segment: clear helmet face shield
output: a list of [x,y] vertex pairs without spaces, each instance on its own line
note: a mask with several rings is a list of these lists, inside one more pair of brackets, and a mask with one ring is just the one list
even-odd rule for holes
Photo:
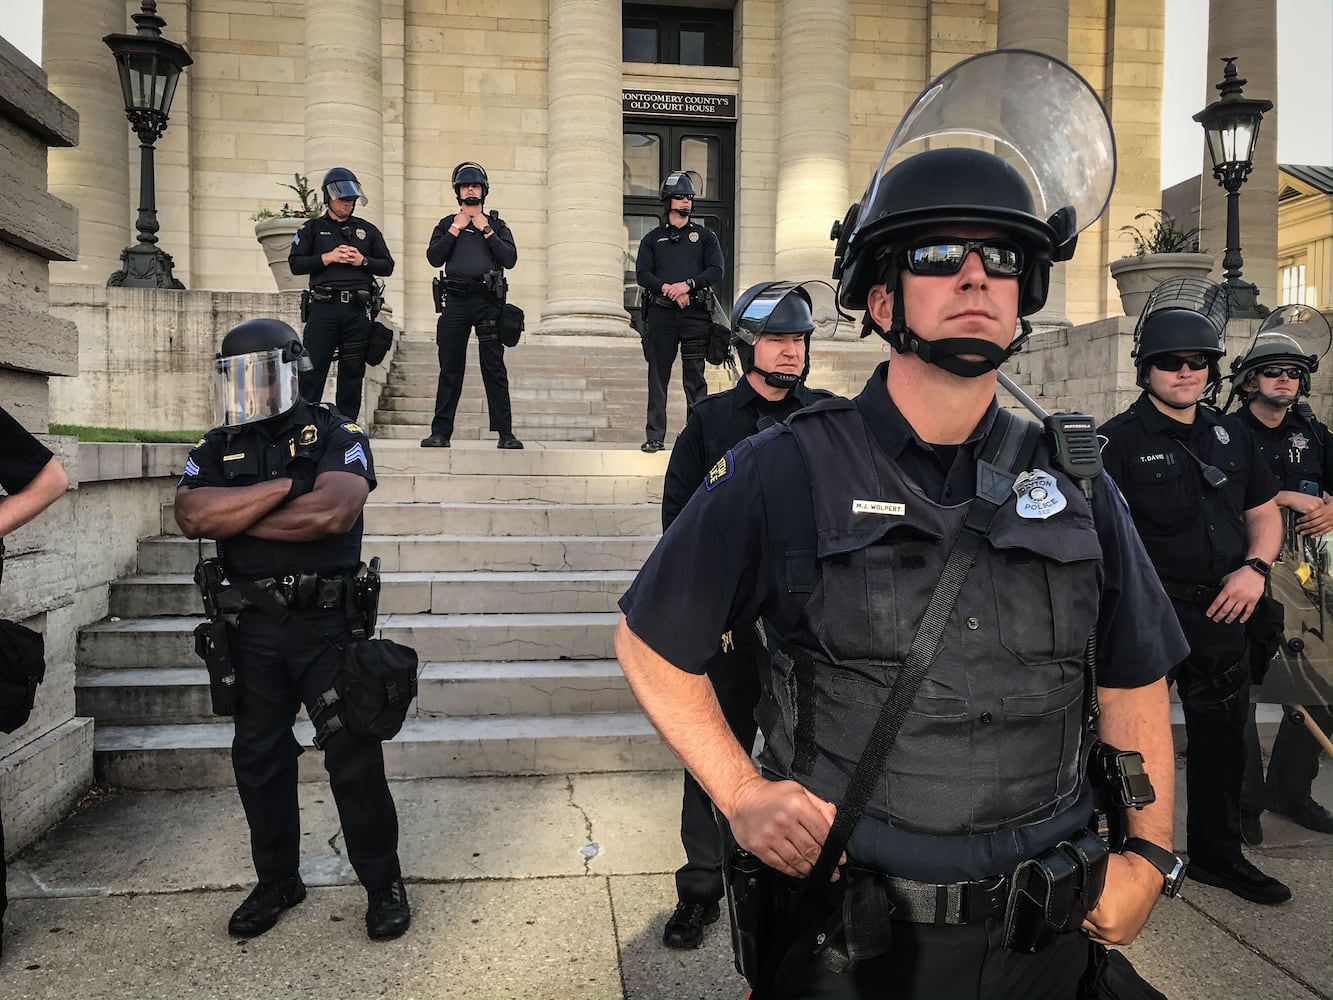
[[[749,300],[738,303],[739,311],[733,326],[733,332],[737,338],[751,344],[765,332],[796,332],[785,328],[786,324],[782,322],[785,302],[789,308],[788,295],[804,299],[810,311],[814,337],[827,339],[834,336],[839,320],[850,318],[837,307],[836,288],[828,281],[816,279],[802,282],[792,281],[774,281],[761,288]],[[784,326],[781,330],[767,331],[768,326],[776,311],[778,315],[777,325]]]
[[299,399],[297,360],[284,360],[285,350],[278,348],[267,351],[216,358],[214,364],[213,395],[218,424],[230,428],[245,426],[283,414],[292,409]]
[[1268,361],[1278,362],[1285,361],[1303,363],[1314,372],[1333,344],[1333,332],[1327,319],[1314,307],[1298,304],[1288,304],[1275,309],[1261,324],[1247,350],[1238,363],[1237,368],[1249,368]]
[[[1109,201],[1116,174],[1116,154],[1113,133],[1104,105],[1086,81],[1068,65],[1048,55],[1020,49],[1003,49],[977,55],[955,65],[932,82],[913,102],[897,127],[862,198],[842,226],[841,237],[849,247],[879,220],[872,216],[885,175],[905,158],[925,150],[954,147],[976,148],[996,155],[1018,170],[1031,192],[1035,215],[1055,230],[1055,260],[1069,259],[1076,235],[1100,217]],[[844,258],[846,247],[839,247],[838,258]]]
[[367,199],[357,181],[349,179],[332,181],[324,185],[325,202],[331,202],[336,199],[349,199],[354,200],[361,205],[367,205]]

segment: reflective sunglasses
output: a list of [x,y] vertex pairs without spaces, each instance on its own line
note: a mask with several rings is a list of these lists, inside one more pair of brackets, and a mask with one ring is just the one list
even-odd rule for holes
[[1285,376],[1287,379],[1299,381],[1304,374],[1303,369],[1296,367],[1269,366],[1259,370],[1259,374],[1266,378],[1275,379]]
[[912,273],[920,275],[952,275],[961,270],[969,253],[977,252],[987,275],[994,277],[1019,277],[1024,267],[1024,252],[1020,246],[1010,241],[992,238],[973,241],[949,237],[937,237],[918,242],[908,247],[901,255],[904,266]]
[[1209,358],[1202,354],[1192,354],[1187,356],[1165,355],[1154,358],[1151,363],[1153,367],[1165,372],[1178,372],[1185,364],[1193,371],[1201,371],[1209,366]]

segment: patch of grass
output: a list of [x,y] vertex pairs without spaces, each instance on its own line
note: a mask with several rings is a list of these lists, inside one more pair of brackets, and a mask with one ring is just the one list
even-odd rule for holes
[[205,433],[199,430],[176,430],[170,431],[97,427],[51,423],[49,429],[49,434],[61,436],[73,436],[82,442],[129,442],[152,443],[180,443],[195,444]]

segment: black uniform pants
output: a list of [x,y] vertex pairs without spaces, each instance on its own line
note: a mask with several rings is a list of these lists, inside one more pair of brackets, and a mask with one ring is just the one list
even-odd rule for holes
[[1222,865],[1241,857],[1240,795],[1246,760],[1245,734],[1250,678],[1245,627],[1242,623],[1222,624],[1206,619],[1206,605],[1173,599],[1173,605],[1192,652],[1169,676],[1177,685],[1182,705],[1188,742],[1186,772],[1187,800],[1186,846],[1191,859],[1206,864]]
[[[710,799],[690,773],[685,771],[681,816],[681,840],[687,860],[675,875],[678,898],[681,902],[707,904],[719,901],[724,893],[722,873],[723,841]],[[751,626],[733,630],[734,648],[719,654],[708,664],[707,671],[725,718],[737,740],[748,751],[753,747],[757,728],[755,712],[760,696],[759,658],[764,650]]]
[[687,402],[692,404],[705,397],[707,390],[704,373],[705,353],[710,322],[706,312],[692,306],[686,309],[653,305],[647,309],[644,351],[648,366],[648,395],[645,430],[646,441],[665,441],[667,414],[667,391],[678,349],[682,366],[682,383]]
[[371,323],[366,307],[355,303],[311,302],[303,338],[313,369],[298,376],[301,397],[313,403],[320,403],[335,350],[339,351],[336,396],[336,408],[351,421],[357,421],[361,405],[366,353],[371,330]]
[[[292,621],[282,626],[253,608],[241,612],[234,655],[238,699],[232,755],[238,790],[250,828],[252,854],[259,882],[270,883],[298,874],[301,838],[297,783],[300,748],[292,729],[300,703],[309,708],[333,683],[342,654]],[[348,859],[367,890],[380,889],[399,877],[397,816],[385,776],[382,743],[357,737],[344,730],[334,734],[324,749],[324,763],[340,819]],[[293,614],[338,641],[350,636],[344,613],[338,610],[299,612]]]
[[[1245,812],[1259,814],[1266,808],[1281,809],[1300,805],[1311,796],[1311,787],[1318,774],[1321,746],[1303,722],[1294,721],[1294,706],[1283,705],[1283,717],[1274,741],[1265,779],[1254,715],[1254,706],[1251,706],[1246,728],[1247,758],[1241,805]],[[1327,732],[1333,727],[1329,706],[1301,706],[1320,728]]]
[[1034,956],[1005,949],[1003,942],[1003,920],[991,919],[972,925],[942,927],[893,921],[891,948],[881,956],[862,962],[849,973],[831,973],[810,951],[809,941],[814,937],[815,921],[826,919],[820,913],[782,961],[770,992],[753,995],[753,1000],[788,998],[840,1000],[945,1000],[1072,1000],[1089,958],[1089,941],[1082,933],[1058,934],[1052,944]]
[[469,332],[476,326],[480,368],[488,406],[490,429],[501,434],[512,434],[512,417],[504,349],[493,327],[500,311],[498,306],[480,294],[451,294],[446,298],[444,308],[437,322],[437,348],[440,368],[431,433],[447,439],[452,437],[456,412],[463,386]]

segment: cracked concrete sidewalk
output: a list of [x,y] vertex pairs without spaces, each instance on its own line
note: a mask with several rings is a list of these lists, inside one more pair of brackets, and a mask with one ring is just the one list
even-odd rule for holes
[[[662,925],[674,904],[673,871],[683,860],[678,840],[680,773],[658,772],[512,778],[403,780],[391,782],[402,825],[401,853],[414,911],[413,928],[399,941],[373,944],[364,935],[365,897],[343,855],[336,814],[326,785],[301,786],[308,899],[260,939],[234,941],[225,934],[226,919],[245,894],[252,877],[244,818],[234,791],[101,792],[10,864],[10,893],[0,985],[3,997],[333,997],[736,998],[744,996],[744,982],[733,972],[725,919],[709,929],[699,952],[670,952],[659,943]],[[1261,908],[1209,887],[1190,884],[1183,899],[1163,902],[1129,955],[1143,974],[1171,998],[1333,998],[1333,838],[1310,834],[1268,813],[1265,846],[1253,852],[1256,862],[1291,885],[1296,898],[1284,907]],[[1321,800],[1330,792],[1326,771],[1319,784]]]

